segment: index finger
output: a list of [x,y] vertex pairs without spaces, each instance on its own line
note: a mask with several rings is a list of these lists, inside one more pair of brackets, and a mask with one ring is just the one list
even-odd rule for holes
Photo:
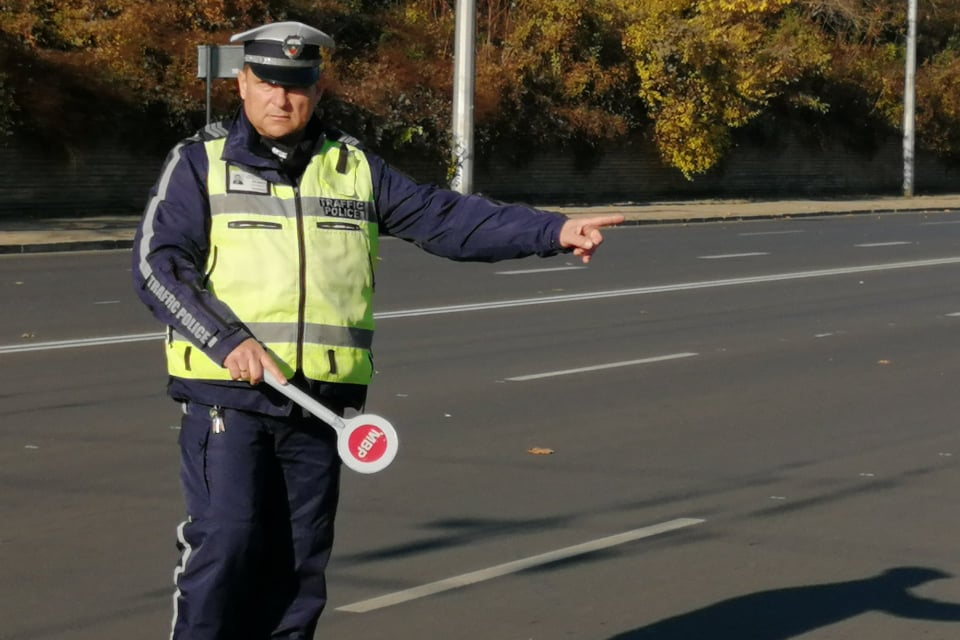
[[582,226],[603,227],[615,225],[623,223],[625,219],[624,215],[620,214],[609,214],[611,215],[597,216],[589,218],[582,221]]
[[602,226],[608,226],[622,224],[625,220],[625,216],[622,214],[610,214],[612,215],[605,216],[603,221]]

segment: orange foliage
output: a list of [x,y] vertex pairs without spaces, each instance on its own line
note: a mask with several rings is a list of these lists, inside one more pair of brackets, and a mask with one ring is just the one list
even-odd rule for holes
[[[476,137],[487,148],[527,148],[568,144],[595,146],[635,133],[651,134],[667,163],[688,174],[706,170],[721,159],[733,131],[766,112],[774,102],[836,118],[844,113],[837,96],[855,94],[886,127],[898,128],[903,87],[904,1],[892,0],[477,0]],[[0,134],[13,129],[49,132],[51,138],[92,143],[105,133],[82,123],[109,123],[118,111],[133,119],[162,113],[179,136],[203,121],[204,84],[196,78],[196,46],[226,43],[231,34],[271,20],[297,19],[313,24],[333,34],[339,43],[325,74],[330,93],[322,105],[348,129],[378,145],[419,148],[439,157],[448,155],[455,18],[452,0],[267,0],[6,0],[0,8]],[[960,5],[956,0],[926,0],[921,4],[918,85],[918,141],[945,154],[960,155],[960,116],[957,95]],[[238,105],[232,81],[213,85],[214,113],[228,114]]]

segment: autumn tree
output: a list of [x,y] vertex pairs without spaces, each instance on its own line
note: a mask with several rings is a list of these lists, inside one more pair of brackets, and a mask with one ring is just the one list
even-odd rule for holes
[[[630,88],[631,72],[621,46],[619,32],[613,28],[605,0],[477,0],[475,128],[477,144],[518,158],[534,148],[578,142],[597,145],[625,134],[630,126],[639,122],[634,94]],[[412,0],[407,2],[385,3],[378,20],[381,29],[371,49],[351,59],[338,56],[336,95],[375,119],[367,119],[363,127],[378,142],[421,145],[449,156],[453,49],[455,18],[451,3],[435,0]]]
[[[168,0],[8,0],[0,6],[0,59],[6,80],[2,86],[12,93],[20,112],[4,111],[4,93],[0,89],[0,118],[15,119],[24,128],[41,135],[51,131],[56,141],[81,144],[83,135],[88,141],[124,131],[127,119],[141,120],[161,115],[167,123],[180,130],[194,126],[203,106],[203,87],[196,77],[197,44],[226,43],[230,34],[269,20],[306,18],[317,21],[358,9],[352,0],[279,0],[267,3],[250,0],[181,2]],[[235,88],[222,82],[215,86],[217,104],[235,103]]]
[[821,73],[830,60],[818,33],[805,27],[794,8],[795,0],[649,0],[640,4],[625,0],[620,5],[625,25],[624,42],[633,59],[640,82],[640,95],[652,115],[655,138],[664,160],[688,176],[706,171],[716,164],[730,145],[732,131],[745,125],[764,111],[772,99],[783,94],[804,75]]
[[[620,27],[610,9],[610,0],[519,0],[513,3],[499,2],[503,18],[489,30],[478,52],[478,82],[483,80],[488,89],[487,106],[497,105],[496,113],[491,110],[491,137],[495,140],[545,140],[560,144],[599,145],[624,137],[630,130],[642,127],[646,120],[635,96],[635,77],[622,47]],[[492,96],[500,96],[495,104]]]
[[[718,165],[740,129],[768,118],[807,118],[844,124],[857,120],[866,139],[899,129],[902,115],[905,6],[898,0],[477,0],[476,139],[485,152],[516,157],[549,146],[575,145],[579,153],[634,135],[650,135],[665,162],[691,177]],[[4,0],[0,5],[0,133],[29,131],[63,144],[87,144],[109,133],[141,145],[155,132],[142,126],[159,118],[182,135],[202,122],[205,89],[196,76],[196,45],[226,43],[230,34],[273,20],[301,20],[325,28],[339,43],[323,75],[329,87],[321,106],[336,121],[379,148],[414,150],[424,157],[448,159],[454,23],[453,0],[197,0]],[[917,109],[918,141],[947,157],[960,157],[960,4],[953,0],[923,0],[921,7]],[[214,112],[226,116],[238,106],[235,87],[229,82],[214,83]]]

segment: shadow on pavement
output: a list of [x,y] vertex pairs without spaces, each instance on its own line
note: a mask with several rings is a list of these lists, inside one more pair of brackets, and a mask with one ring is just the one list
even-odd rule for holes
[[934,569],[919,567],[898,567],[866,579],[765,591],[733,598],[614,636],[609,640],[787,640],[865,613],[879,612],[902,618],[945,622],[960,621],[960,604],[947,603],[915,596],[908,590],[930,581],[950,577],[947,573]]

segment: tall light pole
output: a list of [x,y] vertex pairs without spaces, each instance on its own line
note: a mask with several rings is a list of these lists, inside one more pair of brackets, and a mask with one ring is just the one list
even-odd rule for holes
[[916,49],[916,26],[918,10],[917,6],[918,0],[908,0],[906,59],[903,128],[903,195],[909,197],[914,196],[914,191],[915,101]]
[[461,193],[471,193],[473,189],[473,168],[474,164],[473,133],[475,79],[476,7],[475,0],[457,0],[456,5],[453,91],[452,160],[454,164],[454,174],[450,184],[452,189]]

